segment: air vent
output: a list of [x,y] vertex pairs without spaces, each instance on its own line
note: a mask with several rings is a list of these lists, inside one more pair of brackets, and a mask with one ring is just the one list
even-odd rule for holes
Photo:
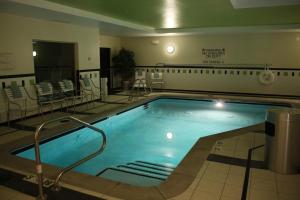
[[246,8],[267,7],[278,6],[280,6],[295,5],[300,4],[300,0],[231,0],[231,2],[233,6],[235,9]]

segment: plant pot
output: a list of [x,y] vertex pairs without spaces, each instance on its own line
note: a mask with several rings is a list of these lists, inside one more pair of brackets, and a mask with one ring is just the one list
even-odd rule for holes
[[123,89],[124,91],[128,91],[130,88],[130,81],[126,80],[127,81],[123,81]]

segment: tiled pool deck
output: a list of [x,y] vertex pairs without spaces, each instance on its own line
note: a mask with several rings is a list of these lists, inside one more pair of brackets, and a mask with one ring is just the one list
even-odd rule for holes
[[[180,194],[170,198],[163,194],[164,199],[181,200],[230,200],[241,199],[241,195],[242,191],[245,173],[245,167],[206,160],[187,189]],[[281,175],[268,170],[251,168],[250,175],[247,199],[256,200],[300,200],[300,174],[296,175]],[[256,131],[248,131],[235,136],[217,141],[211,149],[210,153],[216,155],[221,155],[236,158],[247,159],[248,149],[259,145],[264,144],[264,135],[260,129]],[[89,110],[84,106],[79,106],[76,113],[73,116],[84,119],[88,113],[107,113],[117,108],[124,107],[131,103],[126,96],[115,95],[108,97],[107,101],[115,103],[97,102],[95,107]],[[13,128],[9,128],[2,126],[0,129],[0,146],[29,135],[33,136],[34,132],[29,130],[20,130],[20,127]],[[35,199],[35,198],[6,187],[0,184],[0,195],[1,199],[9,200],[13,199],[20,200]],[[58,117],[68,115],[68,113],[58,112],[45,115],[44,120],[39,117],[34,117],[18,123],[33,127],[48,119],[52,119]],[[254,151],[252,159],[257,160],[263,160],[265,151],[261,148]],[[105,199],[113,200],[119,198],[112,197],[99,193],[92,194]],[[298,106],[299,101],[295,100],[291,102]],[[6,163],[1,162],[0,167]],[[286,100],[278,100],[279,103]],[[53,124],[54,127],[60,124]],[[236,97],[238,100],[242,97]],[[179,94],[185,96],[185,94]]]

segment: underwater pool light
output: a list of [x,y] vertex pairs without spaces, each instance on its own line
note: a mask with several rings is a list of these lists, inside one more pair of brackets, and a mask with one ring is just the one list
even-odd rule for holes
[[166,135],[167,139],[172,139],[173,137],[173,133],[172,132],[168,132]]
[[221,101],[217,101],[215,105],[217,108],[223,108],[224,107],[224,103]]

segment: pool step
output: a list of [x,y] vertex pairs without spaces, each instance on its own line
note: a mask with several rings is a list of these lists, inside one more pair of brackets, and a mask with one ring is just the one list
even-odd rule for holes
[[136,165],[141,165],[145,167],[156,169],[159,169],[163,171],[167,171],[172,172],[175,168],[171,166],[167,165],[165,165],[154,163],[143,161],[136,161],[132,163]]
[[142,186],[151,186],[158,185],[163,181],[165,181],[175,168],[169,166],[153,163],[142,161],[134,161],[136,162],[131,162],[124,165],[119,165],[119,166],[107,168],[96,175],[102,177],[121,182],[123,182],[135,185]]

